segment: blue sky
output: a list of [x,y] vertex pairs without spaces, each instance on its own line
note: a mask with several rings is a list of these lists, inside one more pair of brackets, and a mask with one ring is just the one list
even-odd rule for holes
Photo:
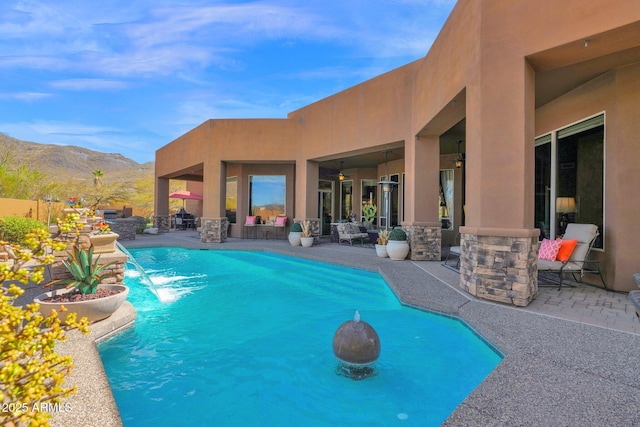
[[290,112],[421,57],[426,54],[454,5],[455,0],[308,0],[224,1],[207,0],[3,0],[0,4],[0,132],[20,139],[42,143],[80,146],[101,152],[120,153],[141,163],[154,160],[156,150],[209,118],[284,118]]

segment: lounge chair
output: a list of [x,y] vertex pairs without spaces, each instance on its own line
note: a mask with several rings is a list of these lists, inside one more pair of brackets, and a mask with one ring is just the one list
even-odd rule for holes
[[257,235],[257,225],[259,222],[258,216],[246,216],[245,222],[243,226],[243,239],[248,238],[249,232],[249,230],[253,229],[254,233],[254,240],[256,239]]
[[287,237],[286,236],[286,227],[288,219],[288,217],[286,216],[277,216],[274,225],[273,225],[275,233],[275,239],[278,240],[278,236],[279,232],[277,232],[281,229],[283,234],[283,238]]
[[[557,275],[559,280],[557,283],[559,291],[562,286],[565,273],[570,273],[577,282],[581,282],[582,276],[586,273],[598,274],[606,290],[608,290],[600,269],[600,265],[599,261],[587,259],[594,243],[599,234],[597,226],[592,224],[579,224],[569,223],[566,229],[562,240],[577,240],[577,243],[570,257],[567,261],[551,261],[542,259],[538,259],[538,269],[539,277],[546,278],[547,275]],[[580,278],[575,277],[579,272]],[[545,286],[540,283],[539,286]]]
[[[459,270],[460,264],[461,247],[460,242],[460,236],[459,233],[456,237],[456,245],[450,246],[447,255],[443,264],[445,267],[456,270]],[[456,263],[451,265],[448,261],[452,256],[456,258]]]
[[337,223],[338,243],[344,242],[349,242],[352,246],[354,240],[360,240],[362,246],[364,243],[364,239],[369,239],[368,233],[362,232],[357,224],[353,223]]

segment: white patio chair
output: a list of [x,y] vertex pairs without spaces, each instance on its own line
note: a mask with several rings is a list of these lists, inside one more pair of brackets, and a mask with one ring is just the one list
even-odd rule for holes
[[[600,268],[600,262],[595,260],[589,260],[587,259],[595,241],[599,234],[597,226],[592,224],[578,224],[570,223],[567,227],[562,240],[567,240],[578,239],[577,244],[568,261],[551,261],[538,259],[538,274],[543,273],[542,277],[549,275],[557,275],[559,280],[558,283],[558,291],[563,286],[564,273],[570,273],[577,282],[581,282],[582,277],[586,273],[598,274],[599,275],[605,289],[608,290]],[[579,273],[579,278],[575,276]]]

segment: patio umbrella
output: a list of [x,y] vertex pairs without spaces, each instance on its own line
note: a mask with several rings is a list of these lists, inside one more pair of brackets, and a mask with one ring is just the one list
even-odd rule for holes
[[203,200],[203,197],[200,195],[187,190],[184,190],[175,192],[169,194],[169,198],[183,199],[183,208],[184,210],[185,200]]

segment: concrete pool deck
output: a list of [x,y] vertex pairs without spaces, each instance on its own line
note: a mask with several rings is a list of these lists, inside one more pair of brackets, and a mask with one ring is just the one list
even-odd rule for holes
[[[442,266],[440,262],[395,261],[378,258],[372,248],[324,243],[311,248],[291,247],[287,241],[229,239],[225,244],[203,244],[192,231],[174,231],[158,236],[138,236],[136,240],[122,242],[126,248],[162,246],[174,246],[197,249],[265,250],[380,272],[403,303],[458,317],[482,335],[504,354],[504,360],[471,395],[450,415],[443,425],[510,425],[621,426],[640,425],[640,324],[625,294],[613,293],[583,285],[558,291],[554,288],[541,288],[538,297],[526,308],[513,307],[477,299],[459,290],[457,273]],[[91,376],[91,368],[75,369],[70,379],[80,387],[78,395],[69,400],[78,410],[68,414],[57,414],[51,425],[121,425],[104,373],[95,349],[85,349],[87,340],[74,340],[64,344],[72,354],[82,354],[83,363],[93,361],[99,365]],[[98,415],[92,409],[87,418],[82,415],[83,410],[96,404],[96,399],[105,406]],[[117,316],[123,316],[122,324],[130,323],[132,310],[129,304]],[[96,325],[98,336],[117,326]],[[88,392],[82,389],[89,383]]]

